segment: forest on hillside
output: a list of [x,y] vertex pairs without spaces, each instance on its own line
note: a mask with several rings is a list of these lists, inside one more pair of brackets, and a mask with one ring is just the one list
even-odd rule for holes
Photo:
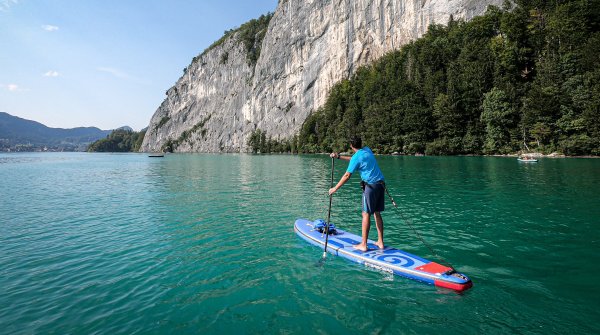
[[88,152],[138,152],[145,136],[145,130],[138,132],[126,129],[116,129],[109,134],[106,138],[98,140],[90,144],[87,149]]
[[289,140],[275,141],[259,129],[249,137],[248,144],[254,152],[325,152],[346,150],[348,136],[361,135],[364,143],[380,154],[392,153],[440,155],[473,154],[504,154],[532,150],[545,153],[560,152],[569,155],[600,155],[600,1],[584,0],[562,1],[507,1],[502,8],[491,6],[484,15],[467,22],[450,19],[447,25],[432,25],[423,37],[385,56],[373,64],[361,68],[350,78],[337,83],[332,89],[325,104],[306,119],[299,134]]

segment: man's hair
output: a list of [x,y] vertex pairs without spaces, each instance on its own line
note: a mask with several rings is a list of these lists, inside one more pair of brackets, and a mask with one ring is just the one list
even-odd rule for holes
[[351,136],[349,140],[349,142],[352,146],[353,147],[357,149],[361,149],[362,147],[362,141],[361,137],[357,136]]

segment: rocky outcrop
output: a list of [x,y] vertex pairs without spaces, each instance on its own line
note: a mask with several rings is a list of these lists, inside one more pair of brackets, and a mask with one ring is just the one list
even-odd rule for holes
[[431,23],[447,23],[450,17],[467,20],[484,13],[489,5],[502,5],[502,0],[281,0],[269,24],[261,46],[261,52],[256,63],[248,61],[239,31],[230,34],[218,45],[205,52],[194,60],[174,86],[168,90],[166,98],[151,119],[141,151],[155,151],[170,147],[179,152],[233,152],[246,151],[246,142],[251,132],[259,128],[275,139],[289,138],[297,133],[306,117],[324,103],[332,86],[341,79],[348,78],[358,68],[423,35]]

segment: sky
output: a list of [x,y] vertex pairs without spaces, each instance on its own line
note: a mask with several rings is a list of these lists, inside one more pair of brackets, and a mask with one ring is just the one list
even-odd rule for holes
[[228,30],[276,9],[277,0],[51,0],[0,0],[0,111],[26,119],[33,120],[54,128],[95,127],[107,130],[127,125],[138,131],[148,126],[150,119],[165,97],[165,93],[181,76],[194,57],[201,53]]

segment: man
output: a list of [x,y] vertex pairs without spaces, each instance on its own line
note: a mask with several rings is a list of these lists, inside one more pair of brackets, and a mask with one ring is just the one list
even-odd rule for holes
[[378,240],[376,244],[380,249],[384,249],[383,234],[383,221],[380,213],[384,210],[384,196],[385,190],[384,181],[384,177],[376,161],[373,153],[369,147],[362,147],[362,141],[360,137],[354,137],[350,139],[350,146],[354,154],[350,157],[346,156],[342,156],[338,153],[331,153],[329,157],[350,161],[346,172],[341,178],[337,185],[329,190],[329,194],[332,195],[348,181],[353,173],[358,170],[362,179],[363,191],[362,226],[362,242],[353,247],[364,252],[368,250],[367,242],[370,228],[371,215],[374,214],[378,236]]

